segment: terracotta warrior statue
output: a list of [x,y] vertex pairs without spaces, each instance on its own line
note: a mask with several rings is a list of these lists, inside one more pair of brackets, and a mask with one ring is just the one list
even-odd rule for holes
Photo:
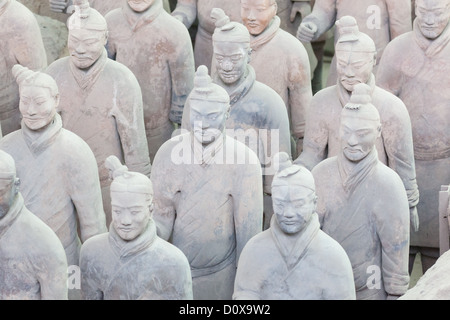
[[[222,9],[216,8],[210,12],[216,22],[216,29],[213,35],[214,55],[213,65],[215,70],[211,76],[214,82],[226,90],[230,97],[230,114],[226,121],[226,135],[233,137],[247,145],[257,154],[262,166],[263,176],[263,189],[266,196],[270,196],[272,179],[275,172],[271,162],[272,156],[280,150],[291,154],[289,123],[288,115],[283,100],[272,88],[256,80],[256,75],[254,69],[249,63],[251,59],[250,35],[245,25],[235,22],[231,22]],[[192,130],[190,119],[190,107],[187,103],[184,110],[182,129]],[[269,225],[272,210],[265,210],[264,226]]]
[[[240,6],[241,0],[178,0],[175,9],[172,13],[173,16],[181,21],[189,29],[196,21],[198,22],[197,31],[195,35],[195,44],[194,49],[195,65],[197,69],[201,65],[205,65],[212,72],[212,66],[211,64],[213,56],[212,36],[215,30],[215,24],[210,15],[212,9],[217,8],[221,8],[229,17],[231,21],[242,23],[240,11]],[[281,20],[280,27],[295,36],[301,20],[310,10],[310,0],[276,0],[280,9],[277,13]],[[310,44],[305,43],[311,65],[316,65],[317,63]]]
[[153,188],[152,183],[148,177],[139,173],[129,171],[127,167],[121,164],[117,157],[111,156],[106,159],[106,165],[110,171],[113,181],[111,185],[111,197],[113,212],[113,222],[109,232],[93,237],[83,244],[80,255],[81,283],[82,297],[87,300],[169,300],[192,299],[192,281],[190,267],[186,256],[176,247],[157,236],[155,223],[152,217],[153,211]]
[[[10,154],[15,161],[18,175],[22,182],[21,192],[26,207],[50,227],[60,239],[66,253],[68,266],[78,266],[79,252],[82,242],[95,235],[106,231],[105,215],[103,210],[98,171],[94,155],[88,145],[78,136],[62,127],[62,119],[56,111],[59,101],[59,92],[56,82],[47,74],[40,72],[34,72],[23,66],[17,65],[13,67],[13,73],[20,88],[20,109],[23,119],[21,129],[7,135],[0,140],[0,149]],[[69,291],[69,297],[75,297],[78,291]]]
[[0,300],[67,300],[68,296],[67,274],[68,268],[65,252],[62,245],[52,229],[27,209],[19,189],[20,181],[17,175],[14,159],[7,153],[0,150],[0,257]]
[[176,124],[181,124],[183,109],[186,99],[193,87],[193,81],[195,72],[192,42],[188,31],[181,22],[162,9],[162,0],[153,0],[139,1],[129,0],[122,7],[109,12],[106,16],[109,33],[107,48],[109,57],[128,66],[136,76],[142,89],[144,110],[144,118],[150,156],[152,160],[161,145],[171,138]]
[[312,174],[304,167],[293,165],[287,152],[274,156],[279,159],[279,171],[274,177],[272,187],[272,195],[275,214],[272,218],[270,228],[252,238],[243,249],[238,265],[233,299],[256,300],[343,300],[356,298],[352,267],[349,259],[346,253],[339,243],[321,230],[316,209],[317,198],[315,192],[315,183]]
[[420,231],[411,234],[411,270],[416,253],[420,252],[424,272],[433,264],[439,256],[439,218],[438,211],[440,185],[447,185],[450,180],[450,93],[447,89],[450,85],[450,62],[448,58],[450,54],[450,0],[416,0],[416,17],[413,30],[392,41],[386,48],[380,63],[377,79],[379,85],[399,97],[405,104],[411,118],[417,179],[420,193],[420,201],[417,208],[420,222]]
[[376,50],[374,41],[367,35],[359,31],[356,20],[350,16],[345,16],[336,22],[339,34],[335,48],[335,54],[337,61],[338,80],[335,85],[325,88],[317,93],[313,98],[306,117],[306,125],[303,151],[294,163],[300,164],[311,170],[324,159],[338,155],[341,151],[339,132],[339,114],[348,102],[355,87],[359,82],[370,86],[372,103],[378,110],[383,128],[381,135],[376,142],[376,147],[379,160],[395,171],[401,177],[407,193],[410,207],[412,230],[418,230],[419,224],[416,206],[419,201],[419,193],[416,178],[411,121],[407,110],[403,102],[393,94],[377,86],[373,70],[376,60]]
[[11,71],[15,64],[20,64],[36,71],[44,69],[47,65],[47,57],[40,29],[37,20],[31,11],[22,4],[14,0],[0,0],[0,121],[2,133],[4,135],[16,130],[20,129],[21,117],[19,109],[19,89]]
[[[95,9],[104,16],[110,11],[114,9],[122,7],[125,2],[124,0],[90,0],[89,2],[91,7]],[[49,2],[51,11],[63,13],[64,12],[72,14],[71,9],[75,8],[71,5],[77,0],[44,0]],[[167,12],[170,12],[169,0],[163,0],[163,4],[164,8]],[[133,1],[136,2],[147,2],[150,0],[141,0],[139,1]]]
[[379,160],[375,143],[381,134],[382,126],[379,113],[371,102],[371,88],[366,84],[359,84],[354,87],[351,99],[341,111],[339,133],[341,140],[341,152],[336,156],[326,159],[313,168],[312,173],[315,179],[318,201],[317,210],[323,231],[339,242],[348,254],[353,268],[357,300],[371,300],[394,299],[405,293],[409,285],[408,263],[410,222],[407,196],[402,182],[398,174]]
[[280,18],[276,16],[277,4],[275,0],[241,0],[241,16],[244,24],[251,34],[251,45],[252,51],[250,63],[256,71],[256,79],[274,89],[282,98],[287,108],[290,121],[291,134],[293,138],[292,154],[296,157],[302,149],[305,123],[305,112],[312,98],[311,73],[307,52],[301,42],[286,31],[280,29]]
[[[344,16],[353,16],[357,21],[360,30],[366,34],[374,40],[377,51],[374,72],[376,76],[377,66],[386,46],[391,40],[404,33],[410,31],[412,27],[411,14],[411,0],[364,0],[360,1],[344,0],[315,0],[314,6],[311,14],[305,17],[302,21],[297,33],[297,38],[303,42],[308,42],[316,40],[334,26],[336,21],[340,19]],[[333,57],[328,78],[327,85],[335,85],[337,77],[335,56]],[[335,41],[340,36],[335,33]]]
[[251,237],[262,231],[263,208],[262,171],[257,155],[243,143],[225,134],[225,124],[229,113],[230,99],[227,91],[212,81],[205,66],[200,66],[195,76],[195,86],[188,98],[192,131],[176,136],[164,144],[158,152],[154,160],[151,178],[155,189],[155,219],[159,235],[181,249],[189,260],[193,281],[193,295],[195,300],[230,300],[232,296],[237,262],[243,247]]
[[52,63],[46,70],[58,83],[61,96],[61,101],[58,110],[62,118],[64,128],[73,132],[86,141],[93,152],[97,161],[103,198],[103,205],[106,215],[108,228],[111,221],[111,206],[109,187],[110,183],[108,171],[104,165],[105,159],[111,155],[115,155],[132,170],[142,173],[149,176],[151,167],[145,131],[141,88],[132,71],[122,64],[108,59],[105,47],[107,40],[107,27],[105,19],[94,9],[90,8],[88,1],[82,1],[77,3],[80,9],[68,19],[69,32],[68,45],[70,56],[62,58]]

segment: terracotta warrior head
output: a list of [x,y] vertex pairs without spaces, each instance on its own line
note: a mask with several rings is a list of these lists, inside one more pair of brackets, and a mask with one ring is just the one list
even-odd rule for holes
[[56,109],[59,103],[60,97],[58,87],[54,79],[47,74],[40,72],[35,72],[27,68],[20,65],[15,65],[12,70],[14,76],[19,87],[20,99],[19,108],[23,118],[23,123],[30,129],[36,131],[42,130],[50,124],[54,118],[56,113]]
[[19,191],[20,180],[16,175],[16,168],[14,159],[7,153],[1,150],[0,151],[0,219],[2,219],[9,211],[14,202]]
[[251,35],[256,36],[262,33],[268,27],[270,23],[277,13],[277,4],[276,0],[241,0],[241,17],[244,24],[247,28]]
[[416,0],[415,6],[415,12],[418,26],[422,34],[428,39],[433,40],[439,37],[443,32],[449,23],[450,19],[450,0]]
[[80,69],[88,69],[97,61],[104,51],[108,36],[107,25],[105,18],[96,10],[90,7],[88,0],[74,0],[75,11],[68,20],[68,28],[69,32],[68,43],[68,48],[71,60],[76,67]]
[[127,0],[129,6],[136,12],[143,12],[150,8],[154,3],[162,0]]
[[231,85],[239,83],[244,79],[248,71],[247,65],[250,61],[251,48],[250,47],[250,34],[246,27],[239,23],[230,21],[230,19],[221,8],[214,8],[211,12],[211,17],[215,22],[216,28],[213,35],[214,58],[218,76],[225,85]]
[[376,63],[376,49],[374,41],[367,34],[360,32],[355,18],[350,16],[345,16],[336,22],[336,26],[338,31],[339,37],[335,46],[335,53],[336,57],[338,78],[343,87],[348,91],[352,92],[355,85],[359,83],[367,83],[371,77],[373,69]]
[[272,195],[273,207],[276,220],[280,228],[287,234],[294,234],[304,229],[316,211],[317,199],[315,191],[315,184],[314,179],[310,171],[303,167],[294,164],[287,153],[283,152],[275,155],[274,160],[279,168],[278,172],[275,175],[272,184]]
[[225,123],[229,115],[230,103],[230,99],[226,90],[220,86],[213,83],[211,78],[208,73],[208,68],[205,66],[199,66],[195,75],[194,84],[194,88],[188,97],[188,101],[191,107],[190,114],[190,122],[193,133],[196,140],[206,146],[217,140],[223,133],[225,129]]
[[372,89],[366,84],[357,84],[354,89],[349,103],[343,109],[341,113],[340,124],[340,129],[341,145],[344,156],[349,160],[353,162],[358,162],[365,158],[375,147],[376,140],[381,136],[381,125],[379,112],[372,103],[371,92]]
[[142,234],[152,217],[153,211],[153,188],[152,183],[148,177],[138,172],[130,172],[127,167],[121,164],[118,158],[114,156],[110,156],[105,161],[105,166],[109,169],[112,180],[110,189],[112,212],[112,225],[119,236],[126,241],[132,241]]

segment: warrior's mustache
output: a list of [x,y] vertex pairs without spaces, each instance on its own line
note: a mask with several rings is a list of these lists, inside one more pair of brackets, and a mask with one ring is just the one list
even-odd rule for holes
[[92,56],[88,55],[80,55],[76,53],[72,53],[71,56],[74,57],[78,58],[79,59],[87,59],[92,60],[93,58]]

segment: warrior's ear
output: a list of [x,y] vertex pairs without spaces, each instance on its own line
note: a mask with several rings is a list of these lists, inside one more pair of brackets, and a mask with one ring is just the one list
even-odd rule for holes
[[57,109],[59,105],[60,101],[60,94],[58,93],[54,96],[55,102],[55,108]]
[[104,43],[105,47],[108,41],[109,35],[109,31],[108,30],[106,31],[105,32],[104,38],[105,36]]
[[149,216],[152,217],[153,217],[154,208],[154,204],[152,200],[149,206]]

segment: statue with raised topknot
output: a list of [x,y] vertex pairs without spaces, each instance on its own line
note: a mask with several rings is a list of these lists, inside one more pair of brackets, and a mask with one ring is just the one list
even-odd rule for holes
[[252,238],[244,248],[239,261],[236,278],[233,299],[238,300],[355,300],[355,290],[352,267],[349,258],[340,244],[320,229],[319,219],[316,211],[317,199],[314,179],[310,171],[303,167],[293,164],[290,156],[285,151],[275,155],[273,160],[278,170],[274,177],[272,185],[272,194],[274,214],[271,220],[270,228]]
[[111,187],[112,223],[109,232],[93,237],[83,244],[80,255],[81,283],[82,298],[87,300],[193,300],[191,271],[187,258],[179,249],[159,237],[153,215],[153,185],[150,179],[141,173],[129,171],[126,165],[123,165],[117,157],[111,156],[104,161],[112,180]]
[[227,135],[226,124],[230,109],[230,96],[224,88],[212,82],[206,66],[199,66],[194,81],[195,86],[187,100],[190,107],[189,119],[191,130],[174,137],[163,145],[155,156],[151,177],[155,190],[155,211],[154,216],[159,234],[163,239],[168,240],[184,252],[190,262],[193,284],[194,300],[230,300],[232,296],[237,262],[243,247],[251,237],[262,231],[263,209],[262,170],[257,154],[243,143]]
[[383,130],[380,114],[371,101],[372,88],[365,83],[356,84],[350,100],[341,110],[339,128],[340,150],[337,155],[324,160],[312,169],[318,199],[317,210],[322,230],[336,240],[345,250],[352,264],[357,300],[374,300],[395,299],[404,294],[408,288],[410,279],[408,270],[409,250],[410,220],[408,200],[402,181],[398,174],[379,160],[376,142]]

